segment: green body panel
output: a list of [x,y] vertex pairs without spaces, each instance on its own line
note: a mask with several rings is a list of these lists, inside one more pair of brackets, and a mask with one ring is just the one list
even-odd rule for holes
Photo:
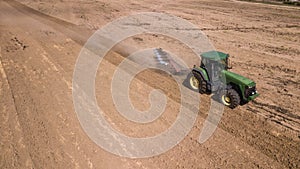
[[226,78],[226,82],[227,84],[230,83],[238,84],[242,85],[255,86],[255,83],[251,80],[241,75],[225,70],[224,71],[223,69],[222,74],[224,74]]
[[245,90],[246,86],[247,86],[251,87],[257,85],[253,81],[241,75],[225,70],[223,70],[222,73],[223,77],[224,75],[226,79],[226,84],[233,84],[240,89],[242,97],[241,99],[246,100],[244,101],[249,101],[254,99],[254,98],[258,96],[258,94],[252,95],[254,96],[249,96],[247,99],[245,96]]
[[198,71],[202,72],[202,73],[204,77],[203,78],[207,81],[209,81],[208,75],[205,69],[204,69],[200,67],[195,67],[194,69],[198,70]]
[[225,70],[223,70],[222,73],[223,76],[225,76],[226,82],[226,84],[233,84],[237,86],[240,90],[242,95],[242,99],[245,100],[249,101],[252,100],[256,97],[259,96],[252,95],[255,96],[253,99],[251,99],[251,96],[247,98],[245,96],[245,91],[244,93],[246,86],[247,86],[251,87],[257,85],[253,81],[245,77],[235,73]]
[[250,96],[245,100],[249,101],[253,100],[260,95],[258,94],[260,93],[256,93],[255,95]]
[[208,52],[203,53],[202,52],[201,57],[206,59],[215,61],[224,60],[229,57],[229,55],[225,53],[217,51],[210,51]]

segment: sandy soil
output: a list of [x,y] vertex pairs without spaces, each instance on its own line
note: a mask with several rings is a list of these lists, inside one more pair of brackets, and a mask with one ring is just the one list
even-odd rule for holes
[[[207,0],[195,1],[189,0],[185,1],[127,0],[108,2],[102,0],[72,1],[27,1],[10,1],[0,1],[0,75],[0,120],[0,168],[171,168],[300,168],[300,89],[299,47],[300,37],[300,10],[296,7],[283,6],[234,1],[211,1]],[[226,108],[217,130],[211,138],[202,145],[197,142],[199,132],[207,115],[209,96],[201,96],[202,102],[195,126],[186,138],[171,150],[161,155],[144,159],[132,159],[119,157],[103,150],[87,137],[80,125],[73,107],[72,94],[72,79],[75,63],[82,46],[95,30],[119,17],[143,11],[153,11],[169,13],[184,18],[197,25],[210,39],[217,49],[232,54],[233,71],[255,80],[261,95],[253,102],[233,110]],[[154,88],[160,89],[168,95],[168,103],[165,113],[154,123],[142,125],[128,122],[117,113],[113,104],[109,88],[112,74],[124,57],[111,51],[101,66],[104,71],[98,71],[96,82],[97,102],[103,107],[107,117],[115,128],[131,136],[141,137],[154,135],[170,127],[175,118],[180,102],[178,88],[167,75],[149,70],[140,73],[132,83],[130,94],[134,106],[142,111],[149,107],[148,94]],[[162,47],[177,54],[190,54],[187,50],[171,39],[143,35],[128,40],[124,43],[141,47]]]

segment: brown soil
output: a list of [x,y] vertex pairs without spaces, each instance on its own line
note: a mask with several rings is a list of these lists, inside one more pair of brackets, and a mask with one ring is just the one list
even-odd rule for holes
[[[11,0],[0,2],[0,103],[0,168],[171,168],[300,168],[300,162],[300,75],[300,47],[300,13],[299,8],[295,7],[234,1],[209,0],[193,1],[124,0],[109,2],[103,0],[71,1],[18,1]],[[82,130],[73,107],[72,94],[72,77],[76,60],[83,45],[95,30],[119,17],[143,11],[166,12],[186,19],[195,24],[208,36],[218,50],[230,53],[234,71],[254,80],[261,95],[254,101],[233,110],[226,108],[217,130],[211,138],[202,145],[197,142],[200,130],[207,115],[209,96],[201,96],[202,102],[195,126],[186,138],[171,150],[161,155],[150,158],[140,159],[123,158],[107,152],[96,145]],[[140,73],[131,84],[130,96],[135,107],[140,110],[145,110],[150,106],[147,95],[154,88],[162,89],[168,97],[168,103],[165,113],[156,121],[150,124],[140,125],[127,121],[118,114],[112,102],[109,86],[114,70],[125,57],[111,51],[106,57],[101,67],[104,71],[98,71],[96,82],[96,92],[98,102],[115,128],[131,136],[141,137],[154,135],[168,128],[175,120],[180,101],[178,87],[168,75],[150,70]],[[179,55],[192,53],[174,40],[163,37],[155,37],[151,35],[142,35],[125,41],[128,44],[141,47],[162,47]]]

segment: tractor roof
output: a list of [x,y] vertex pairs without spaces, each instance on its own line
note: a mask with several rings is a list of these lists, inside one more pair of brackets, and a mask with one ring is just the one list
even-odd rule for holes
[[201,57],[204,58],[216,61],[226,59],[228,56],[229,58],[229,55],[225,53],[217,51],[211,51],[207,52],[203,53],[202,52]]

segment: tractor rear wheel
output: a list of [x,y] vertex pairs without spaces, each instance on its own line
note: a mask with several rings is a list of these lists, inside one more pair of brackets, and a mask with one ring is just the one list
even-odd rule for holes
[[193,73],[191,72],[188,76],[187,81],[188,79],[189,88],[202,94],[202,93],[206,93],[206,89],[207,89],[206,85],[206,81],[203,78],[199,73]]
[[226,91],[222,92],[220,96],[222,97],[220,98],[222,103],[226,106],[231,107],[229,108],[233,109],[239,105],[240,103],[240,97],[237,91],[233,89],[229,89]]

